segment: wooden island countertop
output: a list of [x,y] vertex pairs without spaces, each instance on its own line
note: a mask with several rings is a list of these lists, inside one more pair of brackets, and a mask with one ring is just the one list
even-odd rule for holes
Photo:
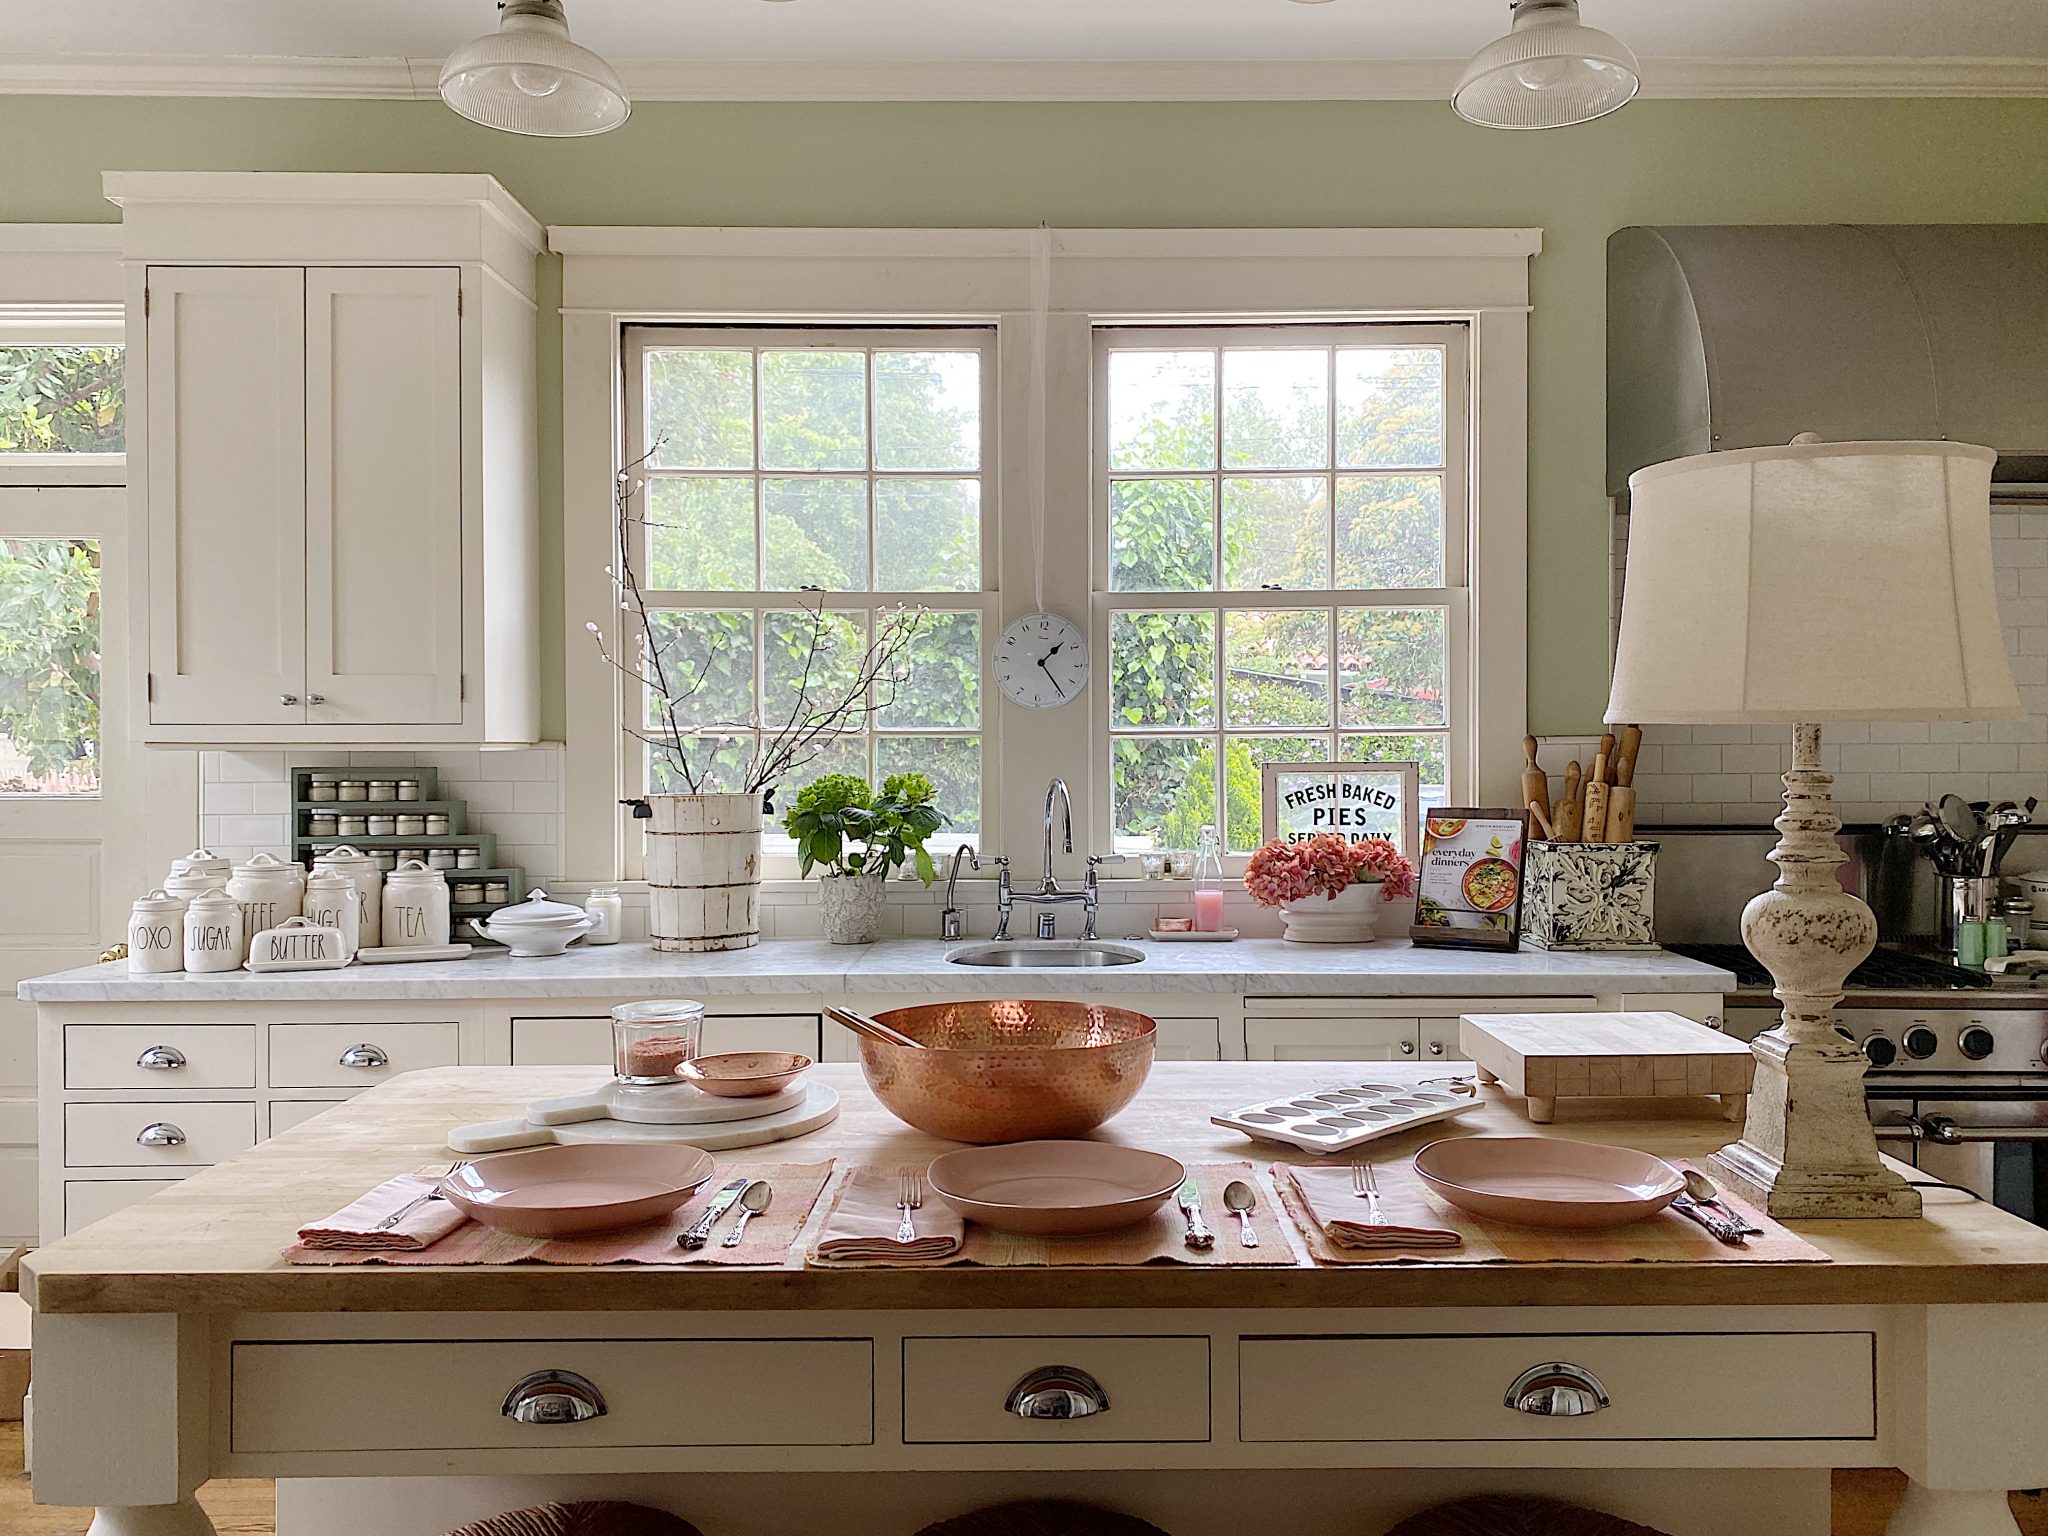
[[[1961,1193],[1927,1190],[1925,1219],[1789,1223],[1831,1257],[1832,1264],[1696,1263],[1392,1264],[1315,1267],[1298,1245],[1292,1267],[803,1269],[800,1247],[786,1267],[288,1267],[278,1255],[300,1225],[327,1215],[385,1179],[447,1155],[442,1138],[454,1124],[520,1116],[527,1101],[595,1084],[604,1068],[455,1067],[406,1074],[28,1257],[21,1290],[41,1313],[324,1312],[1257,1307],[1285,1308],[2048,1303],[2048,1233]],[[1312,1155],[1246,1139],[1207,1122],[1210,1113],[1262,1099],[1368,1078],[1403,1082],[1470,1068],[1466,1064],[1159,1062],[1136,1102],[1096,1134],[1195,1161],[1314,1161]],[[1669,1157],[1704,1157],[1734,1134],[1709,1099],[1565,1102],[1554,1125],[1535,1126],[1496,1087],[1467,1115],[1372,1144],[1376,1161],[1404,1157],[1443,1134],[1546,1134],[1627,1144]],[[815,1071],[844,1097],[837,1123],[796,1140],[732,1156],[807,1161],[913,1163],[952,1147],[894,1120],[867,1091],[857,1065],[823,1064]]]

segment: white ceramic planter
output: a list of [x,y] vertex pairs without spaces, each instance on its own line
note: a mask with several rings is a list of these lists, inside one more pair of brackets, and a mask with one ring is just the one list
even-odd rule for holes
[[649,936],[655,950],[671,952],[719,951],[754,947],[759,941],[759,900],[762,803],[759,793],[711,793],[695,795],[663,794],[646,797],[653,817],[646,824],[646,864],[650,895]]
[[882,875],[849,876],[832,874],[822,877],[819,883],[822,923],[827,939],[834,944],[865,944],[874,942],[878,935],[885,902],[885,881]]
[[1284,938],[1293,942],[1365,944],[1374,941],[1376,917],[1383,903],[1379,883],[1350,885],[1335,897],[1314,896],[1298,903],[1283,903],[1282,910],[1285,920]]

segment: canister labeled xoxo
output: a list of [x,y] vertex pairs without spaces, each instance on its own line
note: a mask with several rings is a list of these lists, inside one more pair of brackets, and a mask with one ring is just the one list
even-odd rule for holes
[[186,903],[158,887],[134,903],[128,927],[129,969],[131,973],[156,974],[176,972],[183,969],[182,946],[182,921]]

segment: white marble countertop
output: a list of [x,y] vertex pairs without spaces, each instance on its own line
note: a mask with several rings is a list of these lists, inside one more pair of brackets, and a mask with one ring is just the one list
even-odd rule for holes
[[1493,953],[1417,948],[1402,939],[1361,946],[1318,946],[1249,938],[1227,943],[1139,943],[1144,960],[1119,967],[1029,970],[951,965],[943,957],[958,945],[927,939],[886,940],[867,946],[838,946],[812,939],[766,940],[753,949],[711,954],[660,954],[644,943],[573,949],[560,957],[523,959],[488,951],[463,961],[369,966],[306,972],[130,975],[121,961],[24,980],[17,996],[36,1003],[88,1003],[632,997],[666,992],[694,996],[836,993],[1065,994],[1202,993],[1262,996],[1549,995],[1605,991],[1715,993],[1734,990],[1731,973],[1660,951],[1603,954]]

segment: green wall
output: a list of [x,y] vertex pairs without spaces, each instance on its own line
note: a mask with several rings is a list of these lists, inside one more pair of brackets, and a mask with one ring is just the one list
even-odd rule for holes
[[[598,140],[549,143],[487,133],[434,104],[0,97],[0,141],[11,147],[0,180],[0,222],[111,220],[98,186],[102,169],[231,169],[492,172],[544,223],[1159,226],[1537,226],[1545,237],[1534,271],[1529,642],[1531,727],[1547,734],[1594,730],[1605,700],[1607,537],[1603,491],[1603,243],[1612,229],[1634,223],[2035,221],[2048,218],[2048,101],[1641,102],[1598,124],[1553,133],[1513,134],[1472,129],[1440,104],[644,104],[624,129]],[[559,560],[558,331],[551,320],[558,273],[551,260],[542,280],[543,549]],[[561,654],[548,649],[547,728],[562,732]],[[544,593],[546,634],[561,635],[559,581]]]

